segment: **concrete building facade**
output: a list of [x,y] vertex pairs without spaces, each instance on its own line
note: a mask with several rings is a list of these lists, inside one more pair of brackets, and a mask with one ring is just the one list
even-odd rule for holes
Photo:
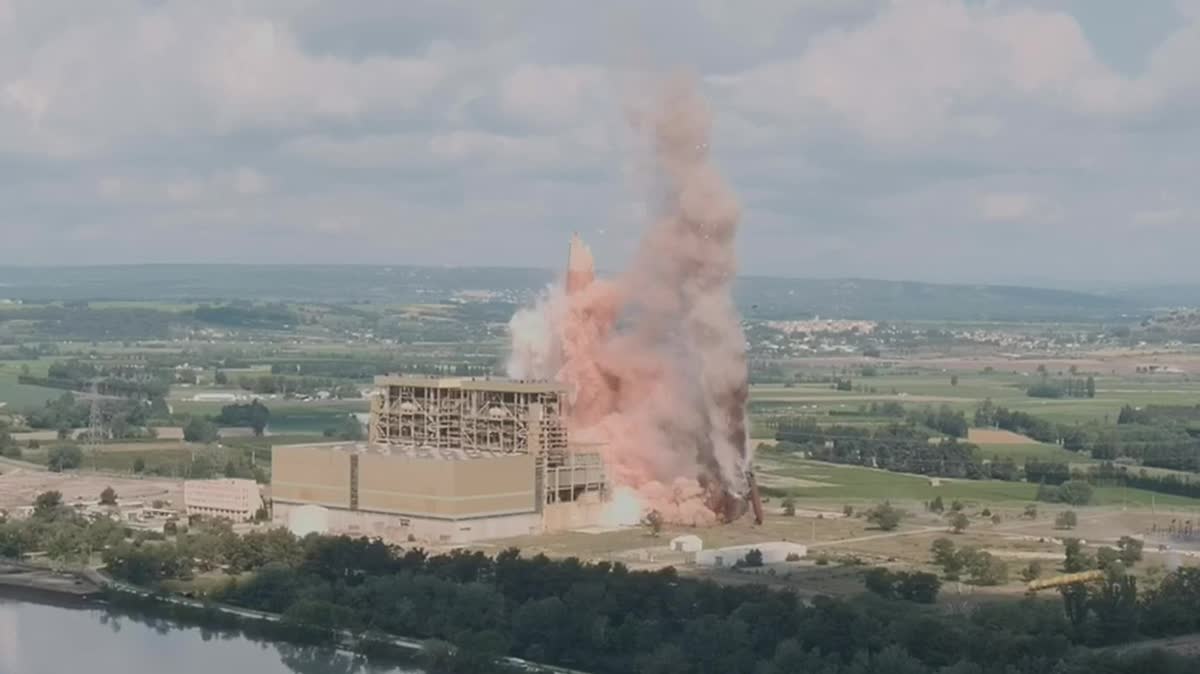
[[369,422],[369,440],[364,443],[338,443],[275,447],[272,457],[273,520],[299,533],[318,530],[382,538],[394,542],[462,543],[598,524],[608,493],[604,464],[596,452],[569,445],[562,419],[563,392],[555,383],[500,380],[438,379],[389,375],[377,378]]
[[254,480],[244,479],[214,479],[212,480],[188,480],[184,482],[184,500],[185,510],[188,515],[199,515],[211,517],[221,517],[236,521],[246,521],[252,519],[264,503],[258,485]]

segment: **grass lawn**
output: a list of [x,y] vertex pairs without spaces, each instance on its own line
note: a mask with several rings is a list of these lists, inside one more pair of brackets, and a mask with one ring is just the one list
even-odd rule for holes
[[[928,501],[939,495],[944,499],[993,504],[1004,503],[1033,502],[1037,486],[1029,483],[988,480],[940,480],[940,486],[934,486],[929,478],[854,466],[847,466],[790,458],[775,452],[764,452],[759,455],[770,464],[770,468],[757,471],[764,475],[796,478],[821,484],[818,486],[792,486],[781,488],[794,498],[827,501]],[[1153,502],[1160,505],[1200,506],[1200,500],[1116,487],[1097,487],[1094,492],[1093,505],[1149,505]]]

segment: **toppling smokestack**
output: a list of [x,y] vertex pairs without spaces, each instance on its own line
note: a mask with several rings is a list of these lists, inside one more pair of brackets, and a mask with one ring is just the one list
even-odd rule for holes
[[513,345],[509,366],[509,376],[555,378],[572,389],[569,422],[573,437],[601,443],[615,487],[635,490],[645,510],[656,509],[669,521],[694,525],[735,519],[745,513],[753,490],[749,470],[752,460],[745,431],[748,382],[744,334],[730,294],[736,266],[733,243],[739,217],[739,204],[709,159],[709,113],[690,78],[666,81],[659,96],[630,119],[635,129],[649,135],[659,176],[659,211],[648,227],[630,267],[616,279],[596,279],[591,251],[576,236],[571,239],[564,287],[552,288],[536,307],[518,312],[510,323]]

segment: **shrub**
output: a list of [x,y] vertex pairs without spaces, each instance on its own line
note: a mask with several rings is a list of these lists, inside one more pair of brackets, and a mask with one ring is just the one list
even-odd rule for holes
[[1067,510],[1058,514],[1055,519],[1055,526],[1059,529],[1073,529],[1077,524],[1077,517],[1074,511]]
[[878,505],[870,511],[867,516],[868,521],[884,531],[891,531],[896,529],[899,525],[901,518],[901,512],[886,502]]

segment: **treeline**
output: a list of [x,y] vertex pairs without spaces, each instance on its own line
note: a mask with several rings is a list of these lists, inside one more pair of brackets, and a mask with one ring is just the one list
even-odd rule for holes
[[249,303],[236,302],[232,304],[219,306],[201,305],[192,312],[192,318],[199,322],[237,328],[262,329],[287,329],[300,323],[300,316],[285,304],[275,303],[256,305]]
[[[1184,497],[1200,498],[1200,480],[1191,480],[1175,474],[1153,475],[1143,469],[1135,471],[1127,467],[1108,462],[1082,470],[1078,469],[1072,470],[1067,463],[1028,460],[1024,467],[1025,480],[1047,486],[1058,486],[1074,482],[1080,482],[1095,486],[1125,487]],[[1064,498],[1059,500],[1069,503],[1073,500]]]
[[360,385],[328,378],[318,377],[268,375],[242,375],[231,382],[227,373],[220,371],[215,379],[218,385],[234,385],[243,390],[264,395],[280,394],[289,395],[315,395],[322,391],[328,392],[330,397],[342,399],[356,399],[361,397]]
[[32,321],[29,332],[40,337],[61,340],[100,341],[149,339],[161,339],[169,337],[171,323],[179,318],[177,314],[160,310],[137,308],[91,308],[84,305],[67,306],[48,306],[30,307],[0,312],[0,323],[13,320]]
[[1085,379],[1073,377],[1061,379],[1051,379],[1043,377],[1040,381],[1031,384],[1026,390],[1027,395],[1032,397],[1056,399],[1061,398],[1094,398],[1096,390],[1094,378],[1090,376]]
[[1026,435],[1040,442],[1056,442],[1059,438],[1058,430],[1055,424],[1046,420],[1024,412],[1012,410],[994,405],[991,400],[987,398],[977,409],[973,419],[975,427],[994,427]]
[[879,427],[848,426],[836,425],[823,427],[810,421],[779,425],[776,438],[784,451],[802,451],[819,460],[927,475],[976,479],[989,476],[977,456],[977,446],[948,437],[935,444],[930,442],[931,434],[915,427],[897,424]]
[[[528,558],[511,549],[492,557],[462,550],[432,555],[420,549],[403,549],[369,539],[312,535],[299,540],[283,529],[237,536],[225,523],[198,523],[184,532],[182,525],[170,535],[131,533],[107,518],[89,524],[52,493],[41,495],[31,519],[0,524],[0,554],[14,556],[44,551],[52,559],[80,561],[99,549],[110,574],[125,581],[149,585],[221,570],[228,578],[203,598],[282,615],[285,624],[364,634],[385,633],[454,643],[460,656],[433,671],[484,672],[497,656],[510,655],[601,674],[698,674],[818,672],[822,674],[1059,674],[1156,672],[1170,674],[1195,671],[1198,662],[1159,653],[1127,659],[1106,654],[1100,660],[1076,648],[1076,642],[1118,643],[1139,637],[1185,633],[1196,629],[1200,614],[1187,608],[1200,602],[1200,570],[1182,569],[1165,577],[1162,591],[1145,593],[1133,629],[1094,635],[1054,603],[1038,601],[983,603],[966,615],[949,615],[902,601],[816,597],[803,602],[794,594],[753,584],[730,586],[678,576],[673,569],[636,573],[619,564]],[[888,586],[898,595],[925,602],[936,584],[923,577]]]
[[[248,580],[230,580],[210,597],[237,606],[283,614],[285,621],[355,632],[372,630],[455,643],[484,660],[507,654],[602,674],[725,674],[729,672],[783,673],[788,672],[920,674],[938,672],[1183,672],[1197,663],[1160,654],[1132,662],[1106,655],[1103,663],[1074,649],[1073,641],[1082,637],[1058,606],[1041,602],[987,604],[965,616],[948,616],[903,602],[814,598],[808,606],[795,595],[753,585],[727,586],[677,576],[672,568],[657,572],[633,572],[618,564],[527,558],[510,549],[491,559],[480,552],[456,551],[435,556],[418,549],[403,550],[365,539],[312,536],[299,541],[277,532],[264,562]],[[109,554],[114,573],[127,573],[131,556],[153,557],[152,548],[168,546],[149,542]],[[1182,615],[1178,625],[1162,625],[1176,633],[1190,629],[1196,618]],[[1175,606],[1199,599],[1192,593],[1168,598]],[[1132,632],[1112,636],[1114,642],[1136,637]],[[924,600],[926,592],[915,589],[908,595]]]
[[[104,428],[108,436],[114,439],[147,437],[146,427],[152,419],[166,419],[168,415],[165,402],[161,397],[150,401],[106,398],[97,403]],[[27,426],[36,429],[57,429],[64,438],[71,429],[89,426],[92,405],[90,401],[78,399],[68,391],[55,400],[48,401],[40,408],[34,408],[24,413]]]
[[493,373],[494,368],[491,362],[471,362],[449,363],[360,360],[340,359],[329,360],[303,360],[276,362],[271,364],[271,373],[275,375],[297,375],[345,379],[368,380],[379,374],[396,372],[410,374],[468,376],[487,376]]
[[51,363],[44,378],[23,373],[18,379],[20,383],[79,392],[90,392],[94,387],[100,395],[142,399],[147,400],[166,397],[175,372],[168,370],[149,369],[139,365],[103,366],[81,360],[70,360],[65,362]]

